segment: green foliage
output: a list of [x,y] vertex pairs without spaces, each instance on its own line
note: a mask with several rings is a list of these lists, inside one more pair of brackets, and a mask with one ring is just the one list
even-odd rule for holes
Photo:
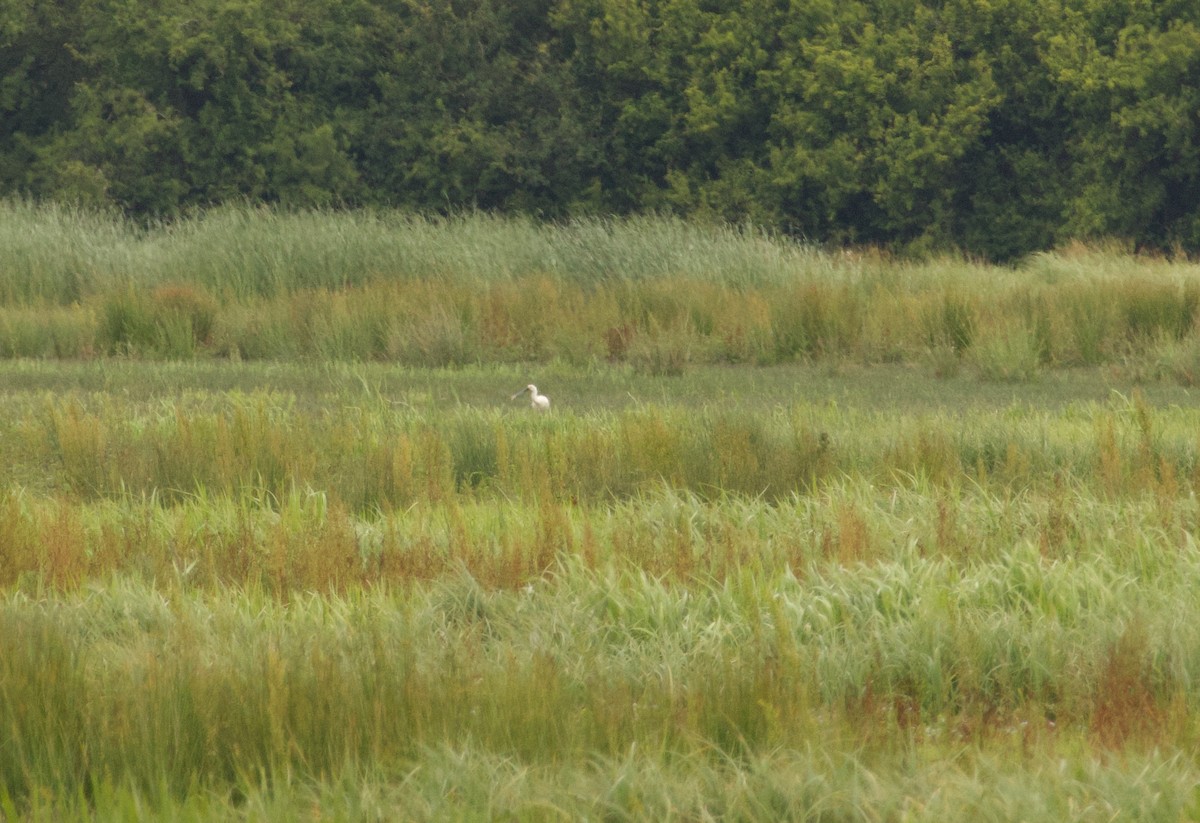
[[[913,363],[932,355],[937,371],[948,372],[985,349],[992,363],[1015,357],[1040,370],[1060,366],[1134,363],[1149,358],[1164,339],[1181,340],[1193,333],[1200,307],[1200,268],[1185,259],[1132,254],[1119,245],[1072,245],[1012,267],[942,256],[916,263],[875,253],[826,253],[784,237],[669,218],[579,219],[556,225],[476,214],[448,218],[417,218],[397,212],[292,211],[227,207],[141,229],[116,215],[14,201],[0,206],[0,277],[0,356],[90,357],[100,353],[175,359],[202,357],[291,360],[383,361],[429,367],[498,363],[628,364],[642,374],[679,375],[695,365],[722,363]],[[1033,371],[1003,368],[1012,380]]]
[[[849,819],[945,820],[980,814],[1026,820],[1195,817],[1200,663],[1197,412],[1186,387],[1153,383],[1134,390],[1110,368],[1049,374],[1021,389],[968,377],[933,380],[902,364],[845,368],[693,366],[672,380],[617,366],[475,366],[435,371],[349,362],[180,363],[99,357],[91,360],[0,362],[0,730],[0,815],[20,819],[397,817],[402,819],[575,817],[778,820],[834,811]],[[1037,356],[1035,313],[1003,310],[1013,343],[998,351],[978,333],[958,359],[1000,369]],[[144,311],[202,317],[207,299],[177,286],[145,295]],[[1160,326],[1154,350],[1163,363],[1194,361],[1194,335],[1176,338]],[[546,416],[508,399],[512,389],[534,378],[556,403]],[[1148,290],[1159,317],[1172,317],[1184,292]],[[1116,311],[1110,327],[1125,340],[1128,317]],[[989,300],[978,301],[978,323],[991,322]],[[700,326],[704,311],[677,314]],[[947,290],[927,289],[940,308]]]
[[312,0],[165,0],[150,7],[115,0],[81,4],[10,3],[0,14],[0,194],[18,193],[94,206],[114,205],[144,221],[174,216],[216,203],[250,200],[294,207],[388,205],[441,213],[476,208],[556,218],[585,214],[668,212],[715,221],[747,222],[824,242],[887,245],[918,256],[954,248],[1003,262],[1077,238],[1116,236],[1151,249],[1200,249],[1200,154],[1195,145],[1200,18],[1186,3],[1074,0],[1052,5],[1025,0],[875,0],[803,4],[614,0],[317,3]]
[[1066,91],[1070,113],[1079,125],[1071,136],[1072,172],[1078,194],[1067,201],[1070,218],[1065,229],[1078,235],[1113,235],[1154,247],[1195,247],[1198,226],[1195,213],[1184,204],[1197,196],[1200,177],[1200,151],[1194,138],[1200,102],[1193,82],[1200,45],[1200,19],[1193,8],[1165,8],[1152,13],[1138,3],[1090,16],[1088,6],[1072,15],[1075,25],[1048,38],[1048,56]]
[[[1,802],[28,817],[62,820],[64,807],[112,817],[116,805],[224,810],[263,804],[259,817],[285,819],[323,804],[352,804],[409,815],[416,808],[477,812],[551,804],[585,813],[598,802],[632,820],[659,806],[666,820],[692,809],[742,809],[739,818],[764,819],[844,802],[848,814],[907,805],[916,787],[937,801],[915,820],[980,809],[1018,809],[1023,820],[1060,819],[1076,801],[1106,805],[1106,816],[1140,802],[1151,820],[1193,809],[1196,770],[1186,754],[1195,744],[1196,608],[1190,595],[1200,576],[1194,551],[1170,537],[1153,502],[1106,502],[1076,491],[996,496],[980,489],[914,489],[883,499],[864,480],[831,487],[823,497],[780,506],[728,499],[712,505],[662,491],[623,508],[581,511],[603,553],[590,559],[563,546],[544,513],[509,504],[500,509],[419,507],[390,519],[351,520],[313,495],[288,495],[273,509],[217,497],[168,508],[146,500],[88,510],[26,495],[0,498],[6,536],[40,530],[49,584],[34,597],[10,583],[0,599]],[[143,569],[90,580],[51,573],[107,556]],[[406,565],[416,578],[401,590],[362,582],[361,577]],[[518,568],[543,538],[558,546],[548,569]],[[429,579],[427,562],[446,554],[464,562]],[[90,556],[71,548],[84,533],[100,545]]]

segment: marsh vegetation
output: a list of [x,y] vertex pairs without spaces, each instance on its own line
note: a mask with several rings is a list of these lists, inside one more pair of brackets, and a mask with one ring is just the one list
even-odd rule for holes
[[[661,221],[571,224],[550,228],[473,216],[453,221],[229,211],[149,230],[93,215],[9,205],[4,226],[27,220],[22,242],[0,243],[0,466],[0,814],[48,820],[164,816],[190,820],[405,819],[1086,820],[1176,820],[1200,814],[1194,751],[1200,740],[1200,545],[1200,417],[1192,388],[1200,269],[1183,260],[1141,259],[1096,247],[1065,250],[1002,269],[951,258],[918,264],[874,255],[830,254],[758,234]],[[553,398],[553,412],[539,416],[511,393],[531,381]]]

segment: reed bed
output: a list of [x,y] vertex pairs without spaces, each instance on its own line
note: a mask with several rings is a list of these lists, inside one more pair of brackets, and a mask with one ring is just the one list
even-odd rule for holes
[[465,572],[485,587],[513,590],[539,581],[564,560],[577,560],[589,570],[634,567],[659,579],[699,584],[736,578],[741,571],[767,575],[804,575],[828,565],[855,567],[908,558],[942,559],[956,564],[989,560],[1020,545],[1033,547],[1046,561],[1070,565],[1101,557],[1140,567],[1190,547],[1200,513],[1191,493],[1173,497],[1162,490],[1118,499],[1099,498],[1086,488],[1059,486],[1036,492],[989,491],[973,485],[882,489],[862,479],[831,484],[818,493],[780,501],[734,498],[711,500],[663,487],[623,502],[586,505],[502,500],[423,502],[390,513],[356,514],[330,503],[324,493],[295,491],[280,498],[197,496],[169,506],[153,496],[87,503],[11,489],[0,500],[4,585],[33,593],[49,590],[72,591],[115,575],[136,577],[162,587],[257,587],[284,597],[303,592],[347,592],[363,587],[403,587]]
[[[1200,742],[1200,543],[1200,422],[1194,401],[1200,273],[1188,260],[1140,259],[1106,246],[1067,248],[1002,269],[956,259],[899,262],[874,253],[828,252],[753,231],[652,218],[545,225],[473,214],[437,220],[390,213],[294,213],[231,207],[156,226],[136,226],[113,216],[11,202],[0,206],[0,818],[58,821],[157,817],[186,820],[467,819],[1178,820],[1200,817],[1195,751]],[[533,381],[554,400],[544,416],[508,396]]]
[[87,358],[114,354],[166,359],[215,358],[385,361],[423,367],[502,363],[625,364],[648,374],[672,377],[700,364],[850,360],[859,363],[926,363],[947,374],[963,367],[990,381],[1029,381],[1056,367],[1111,364],[1152,379],[1165,377],[1190,386],[1200,379],[1200,338],[1195,329],[1200,297],[1200,267],[1186,259],[1138,258],[1106,245],[1066,248],[1005,268],[950,257],[921,261],[891,259],[877,252],[830,252],[747,228],[691,224],[661,216],[548,224],[476,214],[434,220],[393,212],[281,212],[246,207],[219,209],[159,226],[136,227],[115,216],[9,201],[0,205],[0,357]]
[[[356,774],[395,775],[432,769],[453,753],[484,773],[446,777],[451,806],[483,814],[499,798],[483,787],[509,769],[552,782],[587,776],[600,791],[590,796],[557,795],[548,816],[609,806],[612,816],[635,819],[667,802],[693,809],[730,807],[753,819],[810,811],[831,802],[854,820],[908,807],[922,820],[969,801],[909,794],[932,786],[936,760],[963,751],[947,768],[966,788],[992,774],[1034,774],[1046,796],[999,798],[995,810],[1049,801],[1060,791],[1101,801],[1109,790],[1082,777],[1101,774],[1131,797],[1139,794],[1154,814],[1191,808],[1195,794],[1180,789],[1195,773],[1188,760],[1166,760],[1155,750],[1186,750],[1196,743],[1194,588],[1200,580],[1197,546],[1133,557],[1124,552],[1049,562],[1032,544],[1024,543],[969,562],[911,552],[871,566],[823,564],[801,576],[748,570],[702,584],[678,585],[631,567],[592,570],[567,557],[526,588],[489,589],[465,572],[401,592],[358,588],[342,596],[300,593],[283,600],[254,585],[210,591],[122,580],[38,599],[13,591],[0,604],[2,630],[0,778],[7,804],[34,807],[50,796],[68,804],[127,792],[165,806],[204,796],[231,799],[246,788],[279,804],[314,781],[344,793]],[[419,800],[427,785],[385,780],[391,814]],[[781,785],[770,803],[754,808],[733,773]],[[1106,767],[1079,757],[1080,749],[1117,750],[1133,757]],[[665,771],[669,782],[654,791],[628,772],[634,767]],[[1052,777],[1062,757],[1077,763]],[[797,784],[804,763],[816,768]]]
[[169,504],[198,496],[283,498],[295,492],[318,491],[330,504],[352,510],[390,512],[427,501],[516,500],[575,504],[627,500],[661,484],[711,501],[739,495],[775,501],[815,492],[843,477],[867,478],[881,488],[978,485],[1002,489],[1045,489],[1067,478],[1095,494],[1118,496],[1193,490],[1200,478],[1197,411],[1185,407],[1153,408],[1140,392],[1055,413],[1012,407],[961,414],[932,410],[905,413],[873,412],[799,402],[762,409],[750,397],[712,408],[634,404],[621,409],[575,413],[567,408],[542,417],[518,406],[420,408],[368,390],[351,400],[331,402],[316,412],[289,393],[191,393],[138,406],[108,392],[22,398],[0,428],[0,451],[17,476],[29,476],[32,489],[67,492],[83,499],[153,496]]
[[0,447],[9,470],[0,509],[0,810],[35,820],[154,814],[195,819],[569,817],[774,819],[828,813],[847,819],[941,819],[984,806],[995,819],[1060,819],[1132,814],[1153,820],[1193,814],[1200,641],[1191,593],[1200,582],[1195,420],[1185,389],[1116,393],[1094,374],[1037,407],[978,391],[976,382],[893,371],[910,398],[895,406],[873,374],[854,401],[846,377],[827,376],[822,399],[793,372],[695,371],[660,401],[611,400],[617,386],[640,392],[655,381],[628,371],[586,376],[597,396],[542,416],[488,399],[510,372],[447,372],[430,379],[458,403],[446,405],[414,372],[377,368],[100,363],[6,365]]

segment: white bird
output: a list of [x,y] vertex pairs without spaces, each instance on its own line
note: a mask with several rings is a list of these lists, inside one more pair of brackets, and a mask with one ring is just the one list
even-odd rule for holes
[[548,411],[550,407],[550,401],[548,397],[538,393],[537,386],[530,384],[513,395],[511,399],[515,399],[526,392],[530,393],[531,401],[531,407],[540,412]]

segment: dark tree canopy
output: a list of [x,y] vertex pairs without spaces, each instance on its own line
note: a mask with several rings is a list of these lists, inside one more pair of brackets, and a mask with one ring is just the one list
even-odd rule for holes
[[1079,237],[1113,236],[1144,246],[1200,251],[1200,4],[1180,0],[339,0],[5,0],[0,6],[0,193],[111,206],[152,218],[234,199],[299,207],[385,205],[429,211],[480,208],[550,217],[655,211],[758,224],[823,242],[879,244],[914,251],[951,248],[1002,260]]

